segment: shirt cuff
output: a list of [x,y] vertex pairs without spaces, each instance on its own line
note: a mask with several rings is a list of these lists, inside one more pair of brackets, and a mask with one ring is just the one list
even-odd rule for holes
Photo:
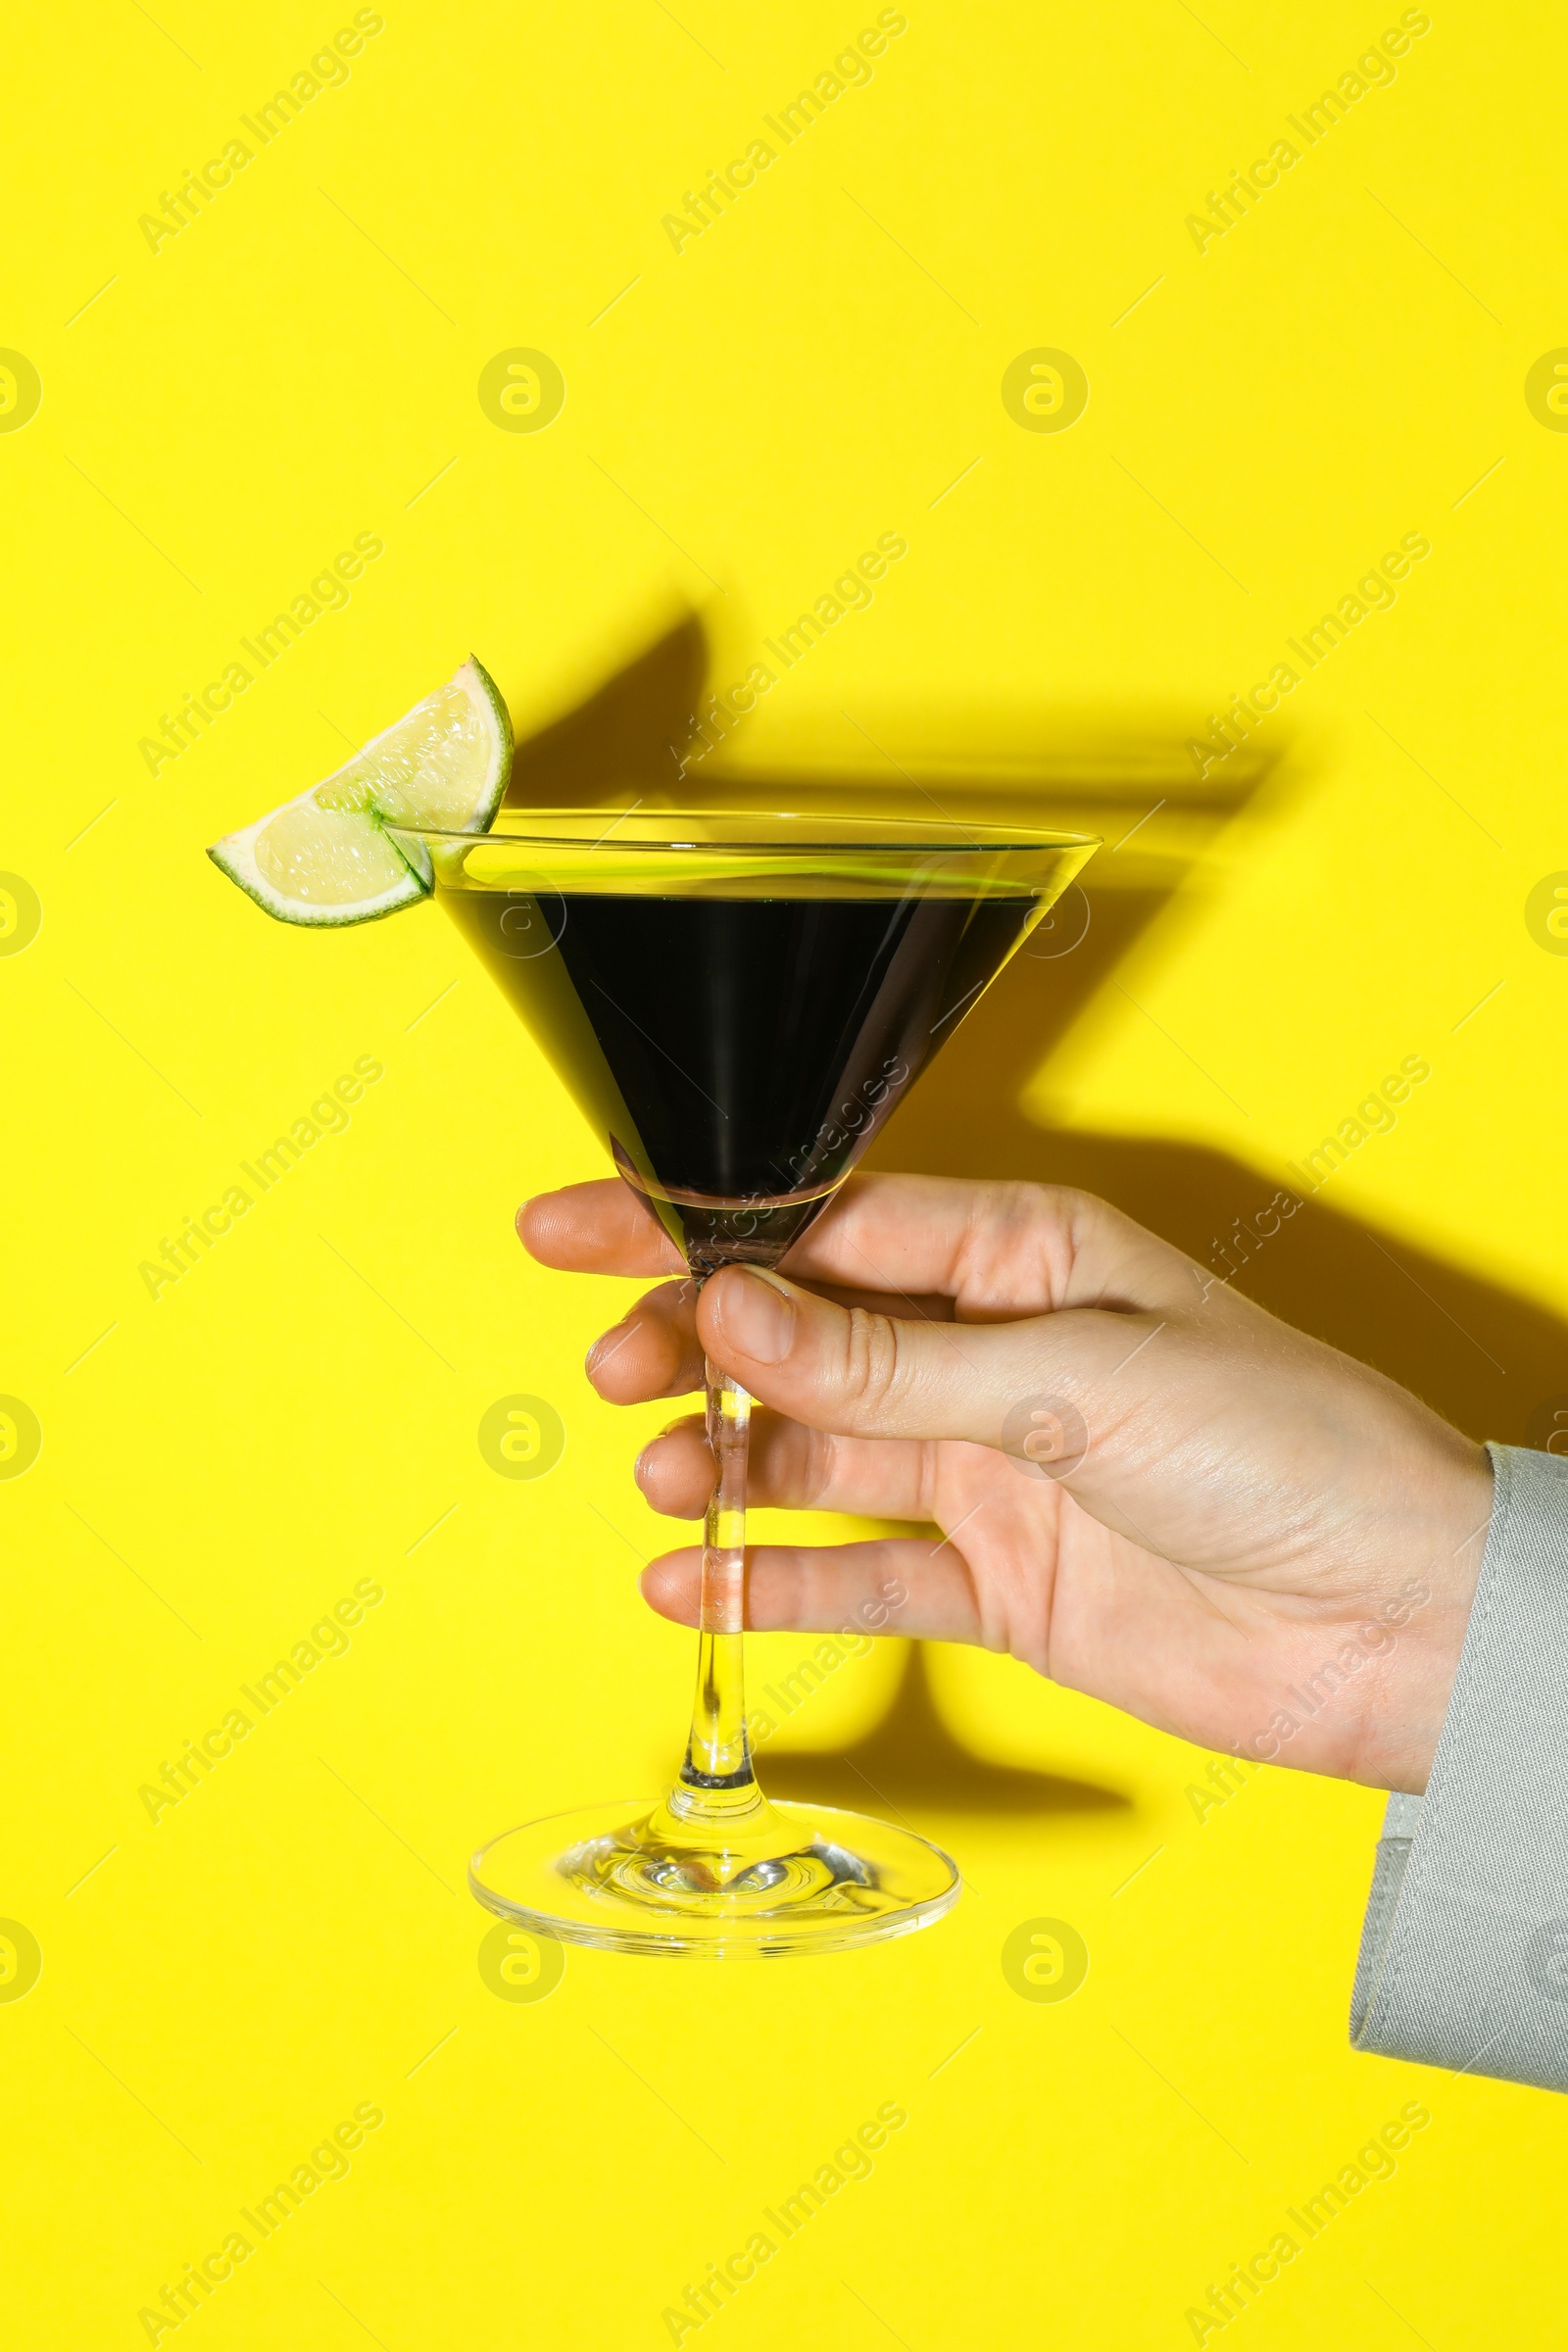
[[1380,1839],[1355,1974],[1349,2036],[1358,2050],[1568,2091],[1568,1459],[1493,1444],[1494,1501],[1478,1587],[1425,1798],[1391,1796]]

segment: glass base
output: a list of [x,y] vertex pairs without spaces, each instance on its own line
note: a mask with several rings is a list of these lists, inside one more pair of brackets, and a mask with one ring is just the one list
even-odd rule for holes
[[662,1799],[581,1807],[514,1829],[479,1848],[469,1866],[469,1887],[480,1902],[498,1915],[563,1941],[632,1953],[723,1958],[771,1957],[831,1951],[914,1932],[939,1918],[957,1897],[959,1875],[950,1856],[924,1838],[872,1817],[826,1807],[763,1799],[754,1783],[734,1790],[677,1787]]

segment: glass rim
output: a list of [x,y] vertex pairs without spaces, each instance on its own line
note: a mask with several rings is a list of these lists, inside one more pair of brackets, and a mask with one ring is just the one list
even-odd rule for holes
[[[808,811],[729,808],[643,809],[635,806],[619,810],[545,807],[501,810],[486,832],[441,828],[394,817],[383,820],[388,830],[434,844],[476,845],[487,841],[554,850],[597,850],[613,840],[617,853],[708,852],[730,856],[802,851],[902,853],[941,850],[946,853],[1098,849],[1104,837],[1062,830],[1050,831],[987,823],[963,824],[958,818],[890,820],[886,838],[877,829],[882,821],[874,815],[837,815]],[[776,836],[758,834],[749,839],[703,839],[703,828],[716,824],[789,827]],[[660,825],[664,838],[646,840],[619,830],[632,815]],[[580,836],[559,830],[536,834],[527,829],[530,819],[582,826]],[[612,820],[601,830],[594,830],[606,816]]]

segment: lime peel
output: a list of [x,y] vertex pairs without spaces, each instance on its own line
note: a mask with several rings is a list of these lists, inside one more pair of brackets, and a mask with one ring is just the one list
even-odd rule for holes
[[357,752],[342,769],[213,846],[207,853],[223,872],[274,918],[299,926],[341,926],[375,919],[428,895],[434,878],[419,844],[391,835],[389,826],[421,826],[476,834],[487,831],[506,789],[514,740],[505,702],[484,667],[471,656],[455,676]]

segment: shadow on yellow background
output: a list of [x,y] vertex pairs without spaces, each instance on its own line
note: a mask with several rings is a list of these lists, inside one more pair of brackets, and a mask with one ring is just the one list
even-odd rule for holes
[[[1098,832],[1107,846],[963,1023],[963,1050],[938,1058],[864,1164],[963,1178],[1004,1178],[1074,1186],[1105,1199],[1291,1323],[1382,1371],[1476,1439],[1540,1443],[1541,1410],[1568,1365],[1568,1325],[1544,1309],[1308,1197],[1266,1236],[1255,1223],[1280,1188],[1276,1179],[1223,1153],[1185,1143],[1051,1127],[1023,1107],[1044,1064],[1161,914],[1167,952],[1187,926],[1170,921],[1177,889],[1198,877],[1221,827],[1245,808],[1255,825],[1280,822],[1313,782],[1286,751],[1263,760],[1245,743],[1203,783],[1186,744],[1200,722],[1046,711],[897,714],[898,757],[878,750],[885,732],[867,733],[867,762],[856,769],[813,753],[763,766],[741,760],[745,726],[714,694],[715,649],[705,614],[693,611],[677,618],[569,711],[516,747],[509,807],[659,805],[887,809],[890,816],[952,816]],[[941,1718],[922,1645],[914,1642],[882,1721],[836,1754],[769,1747],[766,1782],[779,1794],[843,1804],[930,1802],[966,1813],[1052,1814],[1125,1806],[1118,1790],[988,1761],[963,1745]],[[977,742],[972,765],[956,758],[956,737]],[[1201,894],[1187,894],[1186,921],[1201,920]]]
[[[1568,1323],[1531,1302],[1309,1197],[1270,1240],[1253,1231],[1279,1181],[1224,1154],[1183,1143],[1052,1128],[1026,1113],[1023,1097],[1073,1024],[1115,980],[1128,954],[1200,868],[1221,826],[1245,808],[1254,825],[1281,822],[1313,782],[1286,758],[1259,759],[1245,745],[1200,786],[1185,739],[1200,722],[1135,729],[1123,712],[1089,718],[1020,710],[974,720],[984,746],[970,768],[954,765],[951,742],[961,716],[904,716],[900,757],[855,771],[812,756],[795,764],[744,765],[721,741],[708,751],[692,730],[708,694],[713,652],[704,616],[692,612],[632,658],[577,708],[516,748],[509,806],[669,804],[807,808],[884,806],[892,816],[931,815],[935,805],[956,816],[1097,831],[1106,840],[1086,877],[964,1020],[962,1052],[939,1058],[865,1163],[964,1178],[997,1177],[1072,1185],[1103,1197],[1289,1321],[1385,1372],[1475,1438],[1527,1444],[1568,1359]],[[944,744],[936,759],[908,750],[925,735]],[[1200,900],[1189,893],[1185,922],[1201,920]],[[1161,940],[1171,951],[1182,934],[1168,918]]]
[[1022,1817],[1132,1810],[1132,1799],[1121,1791],[1083,1780],[1002,1763],[977,1755],[956,1738],[940,1713],[932,1688],[925,1643],[911,1642],[893,1698],[881,1720],[861,1738],[833,1752],[794,1752],[770,1740],[760,1769],[769,1794],[875,1812],[913,1803],[955,1814]]

